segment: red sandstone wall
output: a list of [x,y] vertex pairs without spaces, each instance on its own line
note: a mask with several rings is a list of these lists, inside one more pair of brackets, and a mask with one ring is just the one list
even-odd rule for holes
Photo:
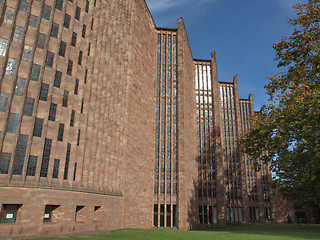
[[194,227],[198,221],[198,206],[196,196],[197,165],[197,156],[196,152],[197,148],[196,121],[196,105],[194,87],[194,64],[183,20],[182,18],[178,20],[178,80],[178,149],[178,226],[179,230],[186,230]]
[[144,0],[130,0],[130,12],[131,16],[130,27],[130,39],[124,39],[129,41],[129,46],[127,50],[129,51],[128,59],[129,63],[128,69],[125,105],[127,111],[126,115],[125,124],[126,147],[123,166],[124,170],[122,177],[123,183],[124,206],[123,213],[123,227],[152,228],[153,216],[153,176],[154,154],[154,139],[155,134],[154,130],[155,120],[155,84],[154,79],[156,79],[156,51],[157,45],[156,38],[155,25]]

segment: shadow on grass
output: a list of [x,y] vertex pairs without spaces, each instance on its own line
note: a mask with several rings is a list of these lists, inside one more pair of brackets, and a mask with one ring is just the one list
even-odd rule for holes
[[302,224],[288,224],[266,223],[250,223],[252,224],[230,225],[224,228],[208,228],[198,229],[194,231],[201,232],[226,232],[239,235],[239,234],[254,235],[260,235],[276,237],[285,237],[291,239],[320,239],[320,225]]

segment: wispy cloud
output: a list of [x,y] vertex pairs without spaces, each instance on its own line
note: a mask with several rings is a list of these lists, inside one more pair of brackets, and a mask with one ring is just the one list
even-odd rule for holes
[[162,12],[172,8],[179,7],[185,5],[190,5],[194,4],[201,5],[214,2],[218,1],[216,0],[146,0],[147,3],[149,7],[152,12]]
[[307,1],[305,0],[277,0],[278,4],[286,11],[288,12],[292,12],[294,11],[293,6],[294,5],[298,3],[304,3]]

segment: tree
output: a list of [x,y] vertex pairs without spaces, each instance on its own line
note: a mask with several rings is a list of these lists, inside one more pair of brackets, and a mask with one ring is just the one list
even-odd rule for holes
[[287,21],[295,27],[290,37],[283,37],[281,41],[273,45],[276,52],[279,68],[284,67],[286,71],[269,77],[269,82],[265,87],[270,98],[265,106],[250,119],[251,129],[242,135],[240,140],[244,147],[246,153],[250,155],[255,162],[258,169],[260,161],[269,162],[272,170],[277,176],[272,183],[273,187],[277,189],[287,198],[298,199],[306,203],[320,205],[320,0],[310,0],[306,3],[294,5],[297,16]]

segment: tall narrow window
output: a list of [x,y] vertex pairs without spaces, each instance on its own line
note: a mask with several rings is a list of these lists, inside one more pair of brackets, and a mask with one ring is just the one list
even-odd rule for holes
[[50,20],[51,10],[51,6],[45,4],[44,7],[42,17],[43,19]]
[[86,55],[90,56],[91,47],[91,43],[89,43],[88,48],[88,54]]
[[57,104],[51,103],[49,114],[48,120],[55,121],[57,106]]
[[83,113],[84,102],[84,98],[82,98],[81,107],[80,112]]
[[59,24],[53,22],[52,25],[50,36],[53,37],[57,38],[58,36],[59,28]]
[[8,103],[9,95],[8,93],[1,93],[0,96],[0,112],[6,112]]
[[64,124],[60,123],[59,126],[58,134],[57,141],[63,141],[64,128]]
[[79,80],[80,79],[76,79],[75,83],[74,94],[77,95],[78,94]]
[[29,155],[31,156],[29,156],[29,160],[28,162],[26,175],[29,176],[35,176],[36,171],[37,161],[38,157],[36,156]]
[[27,62],[29,62],[31,58],[33,47],[31,46],[25,45],[24,48],[22,57],[22,61]]
[[51,150],[52,139],[47,139],[46,137],[45,142],[43,152],[41,168],[40,173],[40,177],[47,177],[47,174],[49,162]]
[[19,26],[15,26],[15,30],[14,34],[13,41],[16,42],[20,43],[22,41],[23,31],[24,33],[24,28]]
[[71,16],[70,15],[66,13],[65,15],[64,22],[63,26],[66,28],[69,28],[70,24]]
[[85,69],[85,73],[84,82],[86,85],[87,79],[88,71],[89,70]]
[[80,18],[80,16],[81,8],[77,6],[76,8],[75,19],[79,20]]
[[2,152],[1,154],[0,152],[1,156],[0,169],[0,174],[8,174],[9,168],[11,157],[11,155],[13,154],[9,153]]
[[26,135],[20,134],[18,138],[16,153],[14,162],[13,167],[13,175],[22,175],[22,170],[23,168],[26,151],[28,139],[28,135]]
[[67,72],[68,73],[66,74],[71,76],[72,74],[73,62],[74,61],[70,60],[68,62]]
[[54,57],[54,53],[53,53],[49,51],[47,52],[46,61],[46,66],[51,67],[53,67]]
[[73,127],[74,125],[75,111],[76,110],[72,110],[71,115],[70,122],[70,126]]
[[83,24],[82,33],[82,37],[85,38],[86,32],[86,26],[87,25]]
[[48,93],[49,89],[49,85],[44,83],[43,84],[42,82],[39,96],[39,100],[43,101],[47,101]]
[[8,61],[6,68],[6,70],[5,75],[12,76],[15,74],[16,67],[17,63],[17,59],[11,58],[9,58]]
[[26,80],[25,78],[18,78],[17,81],[15,89],[15,95],[22,96],[25,88]]
[[158,227],[158,205],[156,204],[154,204],[154,221],[153,225],[154,227]]
[[71,145],[69,142],[67,146],[66,158],[64,171],[64,175],[63,179],[65,179],[65,181],[68,177],[69,159],[70,160]]
[[60,88],[62,73],[61,71],[56,70],[54,80],[54,86],[58,88]]
[[54,163],[53,170],[52,178],[58,178],[59,168],[60,160],[58,159],[54,159]]
[[32,116],[34,105],[35,100],[36,99],[27,97],[25,103],[24,111],[24,115],[28,116]]
[[13,22],[15,11],[15,9],[8,7],[7,6],[4,18],[4,22],[9,23],[7,24],[12,24]]
[[60,56],[65,57],[66,46],[66,42],[62,41],[60,43],[59,54]]
[[18,122],[19,118],[19,115],[17,114],[11,113],[9,119],[7,128],[7,132],[12,133],[16,133],[17,129]]
[[85,10],[88,14],[89,8],[89,0],[86,0],[86,5]]
[[77,33],[73,32],[72,34],[71,45],[75,47],[76,45],[77,37]]
[[92,18],[91,25],[91,30],[93,30],[94,22],[94,18]]
[[31,0],[22,0],[20,4],[20,11],[27,12],[28,10],[29,5],[30,1]]
[[38,17],[34,15],[31,15],[30,17],[28,29],[35,31],[37,26]]
[[77,142],[77,146],[79,146],[80,142],[80,137],[81,131],[82,130],[78,129],[78,133]]
[[0,56],[5,56],[7,48],[8,42],[8,40],[6,39],[0,38]]
[[69,92],[65,90],[64,91],[62,103],[62,106],[65,107],[67,107],[68,103],[68,98]]
[[38,81],[39,79],[40,74],[41,66],[37,64],[33,64],[31,73],[30,80],[34,81]]
[[36,118],[35,121],[34,125],[33,136],[40,137],[41,137],[42,133],[43,123],[43,119],[41,118]]
[[81,65],[82,63],[82,55],[83,53],[80,49],[78,59],[78,64]]
[[40,33],[39,32],[37,43],[37,48],[44,49],[45,44],[46,40],[46,34]]
[[77,163],[74,163],[74,167],[73,180],[74,182],[76,179],[76,175],[77,167]]
[[63,0],[57,0],[55,6],[56,9],[61,10],[62,10],[63,6]]

